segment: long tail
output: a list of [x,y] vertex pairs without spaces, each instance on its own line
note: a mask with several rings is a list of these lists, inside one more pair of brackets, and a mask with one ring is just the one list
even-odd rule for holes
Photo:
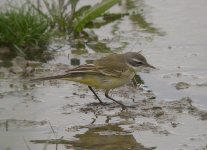
[[56,79],[61,79],[66,77],[66,75],[59,75],[55,76],[51,76],[39,78],[29,80],[32,82],[39,81],[49,80]]
[[94,74],[100,73],[95,69],[97,69],[95,65],[93,64],[85,64],[87,65],[82,65],[67,71],[66,70],[66,74],[54,76],[51,76],[39,78],[29,80],[32,82],[37,81],[49,80],[56,79],[65,79],[70,80],[71,78],[71,80],[75,77],[81,76],[79,77],[81,77],[85,75],[86,74],[92,74],[96,73]]

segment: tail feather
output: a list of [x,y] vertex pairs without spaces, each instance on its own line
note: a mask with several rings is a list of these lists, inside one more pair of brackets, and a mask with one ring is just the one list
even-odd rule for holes
[[32,82],[39,81],[49,80],[56,79],[60,79],[66,77],[66,75],[58,75],[56,76],[52,76],[39,78],[29,80]]
[[50,80],[55,79],[68,79],[66,80],[72,79],[76,77],[81,77],[88,74],[97,74],[102,73],[98,70],[97,70],[96,66],[93,64],[85,64],[87,65],[82,65],[75,68],[71,69],[67,71],[66,70],[66,74],[54,76],[50,76],[46,77],[38,78],[30,80],[31,82],[38,81]]
[[66,74],[62,75],[51,76],[39,78],[29,80],[32,82],[39,81],[49,80],[58,79],[68,79],[66,80],[72,79],[78,77],[82,77],[87,74],[97,74],[98,72],[91,70],[86,70],[88,71],[82,70],[84,71],[72,71]]

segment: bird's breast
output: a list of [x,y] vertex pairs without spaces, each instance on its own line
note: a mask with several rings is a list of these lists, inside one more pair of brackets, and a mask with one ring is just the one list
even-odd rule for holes
[[127,75],[125,75],[121,77],[117,77],[101,75],[94,75],[92,74],[79,76],[71,78],[65,78],[65,80],[68,80],[77,82],[88,85],[92,87],[103,89],[113,89],[121,86],[129,82],[130,82],[130,80],[134,77],[134,73],[132,73],[126,76]]

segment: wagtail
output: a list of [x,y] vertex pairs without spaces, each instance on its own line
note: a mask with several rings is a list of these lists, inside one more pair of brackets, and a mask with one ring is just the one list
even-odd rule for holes
[[149,64],[144,56],[138,52],[126,52],[128,53],[120,54],[111,54],[105,57],[96,60],[91,64],[84,64],[69,70],[64,74],[63,75],[51,76],[40,78],[30,80],[33,81],[39,81],[43,80],[60,79],[67,80],[81,83],[87,85],[89,89],[90,89],[101,104],[104,104],[97,94],[96,93],[93,88],[104,89],[105,91],[105,96],[109,99],[117,103],[122,106],[122,109],[125,109],[127,107],[125,105],[109,96],[109,92],[110,90],[124,85],[128,83],[134,79],[136,72],[145,67],[155,68],[155,67]]

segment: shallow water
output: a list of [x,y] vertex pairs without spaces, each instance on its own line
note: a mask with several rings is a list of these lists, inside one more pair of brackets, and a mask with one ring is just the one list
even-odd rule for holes
[[[17,150],[28,149],[27,146],[33,149],[56,149],[60,150],[65,149],[122,149],[156,149],[160,150],[173,149],[206,149],[207,133],[207,115],[206,111],[207,105],[207,58],[207,45],[206,41],[207,33],[207,21],[205,16],[207,3],[205,0],[197,0],[199,1],[188,0],[178,1],[164,0],[133,1],[128,0],[126,5],[115,6],[111,11],[115,12],[124,11],[137,11],[144,19],[145,23],[140,24],[136,22],[137,17],[132,19],[127,16],[118,21],[113,22],[99,29],[94,29],[95,33],[99,35],[100,41],[115,49],[115,52],[140,51],[145,55],[151,64],[157,67],[156,71],[151,69],[149,73],[139,73],[146,84],[140,87],[134,88],[130,85],[115,90],[111,92],[112,96],[127,105],[136,107],[123,112],[119,106],[104,98],[103,91],[97,92],[103,100],[110,104],[106,106],[100,106],[86,86],[70,82],[62,81],[49,81],[34,83],[29,83],[28,80],[21,77],[1,68],[0,97],[0,149],[5,150]],[[58,52],[54,59],[47,64],[43,64],[35,73],[35,77],[51,74],[55,74],[63,72],[74,63],[74,58],[80,61],[80,65],[92,59],[102,57],[105,54],[96,54],[90,47],[86,47],[89,53],[81,55],[71,54],[71,46],[64,46]],[[180,86],[181,89],[176,89],[176,85],[181,82],[186,83],[190,86]]]
[[[161,97],[169,99],[177,98],[178,96],[183,95],[192,97],[197,103],[207,106],[207,102],[206,100],[207,96],[205,91],[207,90],[207,86],[197,86],[197,84],[205,84],[207,80],[207,58],[206,60],[207,52],[206,50],[207,46],[206,40],[207,34],[207,26],[206,28],[207,21],[204,16],[206,12],[205,6],[207,6],[207,2],[204,0],[200,0],[195,3],[194,1],[171,1],[169,0],[165,1],[154,0],[145,2],[151,7],[152,7],[150,15],[153,19],[153,23],[159,26],[166,32],[165,36],[154,38],[154,40],[150,43],[143,45],[147,55],[153,63],[157,65],[160,70],[153,72],[147,77],[146,81],[156,93],[156,89],[159,91],[166,91],[164,92],[158,92]],[[181,91],[173,90],[171,84],[179,81],[183,81],[193,85],[189,88]],[[159,82],[163,83],[162,86],[155,86],[160,84]],[[165,74],[169,77],[164,78]],[[177,76],[176,74],[182,74]],[[148,79],[152,78],[153,80]]]

